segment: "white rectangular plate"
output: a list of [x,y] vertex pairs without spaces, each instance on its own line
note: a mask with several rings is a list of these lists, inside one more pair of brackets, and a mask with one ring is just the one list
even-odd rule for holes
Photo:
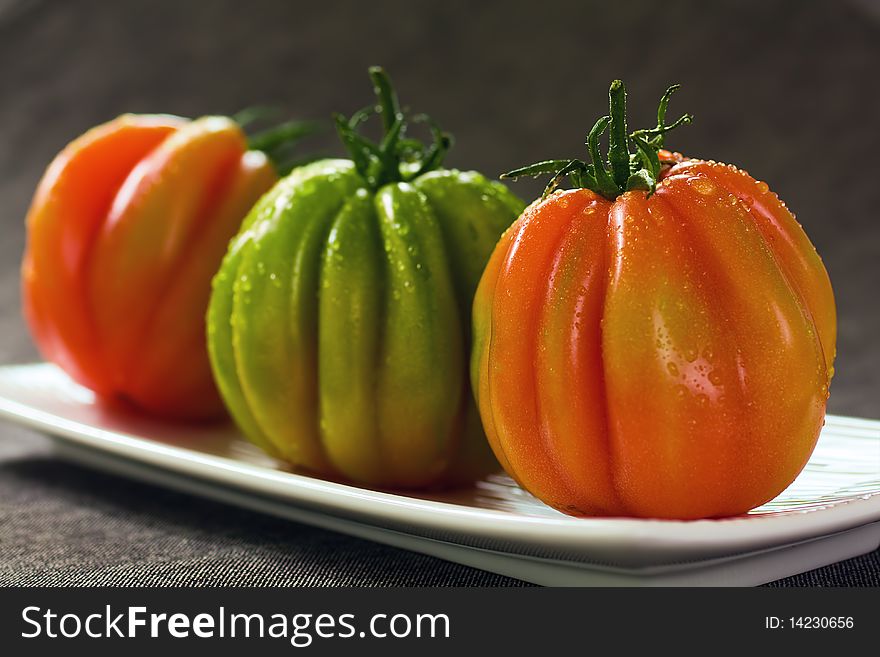
[[468,489],[415,496],[370,490],[290,472],[245,441],[233,426],[193,426],[160,422],[105,407],[53,365],[0,366],[0,416],[51,435],[64,455],[106,470],[262,512],[342,532],[545,585],[752,585],[766,582],[871,551],[880,545],[880,421],[829,416],[814,454],[800,477],[776,499],[744,516],[722,520],[678,521],[570,518],[543,505],[502,475],[491,476]]

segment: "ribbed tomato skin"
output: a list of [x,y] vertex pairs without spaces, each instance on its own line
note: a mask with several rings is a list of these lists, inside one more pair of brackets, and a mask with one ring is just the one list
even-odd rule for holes
[[253,208],[214,279],[207,323],[209,351],[218,385],[233,418],[252,442],[298,469],[375,487],[406,489],[457,486],[499,469],[484,437],[469,385],[470,308],[482,270],[499,237],[523,209],[523,204],[503,186],[474,172],[437,169],[408,182],[393,182],[371,190],[351,160],[321,160],[294,170]]
[[27,244],[22,267],[23,308],[33,337],[42,354],[100,396],[163,417],[194,419],[221,417],[226,413],[211,376],[204,336],[204,316],[210,292],[210,280],[220,264],[227,244],[251,206],[277,179],[273,166],[262,153],[248,152],[245,137],[238,125],[226,117],[207,117],[193,121],[162,115],[125,115],[87,132],[60,151],[40,182],[27,217]]
[[487,436],[503,467],[526,489],[551,506],[569,514],[687,519],[741,514],[775,497],[794,480],[812,453],[822,425],[835,353],[836,325],[833,291],[823,264],[800,225],[773,192],[741,170],[713,162],[686,160],[669,168],[654,194],[634,190],[609,201],[586,189],[558,192],[530,206],[500,241],[481,280],[474,302],[473,385]]

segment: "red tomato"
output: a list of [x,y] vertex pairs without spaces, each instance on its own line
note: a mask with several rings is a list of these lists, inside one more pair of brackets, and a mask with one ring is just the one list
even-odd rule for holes
[[[773,498],[792,482],[808,460],[823,424],[836,340],[835,304],[829,279],[820,259],[800,225],[768,186],[732,166],[682,158],[657,168],[652,189],[619,189],[603,195],[585,188],[557,192],[531,205],[500,241],[481,280],[474,304],[475,340],[472,376],[482,419],[494,452],[511,476],[538,498],[565,513],[687,519],[741,514]],[[652,140],[655,158],[662,140]]]
[[204,319],[212,277],[241,221],[256,200],[275,183],[277,176],[266,155],[248,150],[241,127],[226,117],[207,117],[193,121],[161,115],[124,115],[77,138],[56,157],[40,182],[27,218],[28,239],[22,270],[25,313],[34,338],[43,355],[100,396],[123,401],[160,416],[195,419],[223,416],[223,406],[212,379],[205,344]]

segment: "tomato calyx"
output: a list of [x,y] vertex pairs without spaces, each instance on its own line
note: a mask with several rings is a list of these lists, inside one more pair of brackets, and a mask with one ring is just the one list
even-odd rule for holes
[[[567,176],[574,187],[590,189],[608,199],[613,200],[626,191],[643,190],[649,194],[653,193],[661,176],[665,162],[660,159],[659,152],[664,149],[664,135],[678,126],[690,123],[693,119],[692,114],[685,114],[669,125],[664,122],[670,97],[681,85],[670,85],[659,101],[656,127],[627,132],[626,113],[626,90],[623,81],[614,80],[609,87],[609,114],[598,119],[589,133],[586,142],[590,159],[589,164],[579,159],[562,159],[548,160],[525,166],[502,174],[501,178],[535,177],[547,174],[553,174],[544,191],[542,199],[553,192]],[[607,129],[609,133],[607,158],[602,156],[600,148],[600,138]]]
[[280,176],[286,175],[294,168],[318,159],[318,155],[301,155],[296,152],[298,145],[303,139],[326,129],[326,124],[320,121],[289,120],[253,131],[254,127],[275,120],[280,113],[280,109],[272,107],[254,106],[245,109],[230,117],[246,133],[248,150],[262,152],[267,156]]
[[[424,114],[414,115],[408,120],[401,108],[389,76],[382,67],[374,66],[368,70],[377,100],[375,104],[362,109],[347,118],[339,113],[334,115],[337,131],[358,171],[371,189],[375,190],[387,183],[409,181],[439,167],[453,142],[451,135],[441,130],[431,118]],[[360,126],[374,114],[381,118],[384,134],[379,142],[371,141],[359,132]],[[426,124],[432,134],[432,141],[429,145],[406,135],[409,122]]]

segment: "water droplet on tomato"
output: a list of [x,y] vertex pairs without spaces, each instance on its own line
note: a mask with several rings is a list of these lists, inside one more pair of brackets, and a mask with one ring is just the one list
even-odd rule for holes
[[756,186],[758,191],[760,194],[764,194],[768,192],[769,188],[767,184],[766,183],[762,181],[758,181]]
[[667,369],[670,374],[675,377],[679,377],[679,370],[676,364],[671,361],[667,363]]
[[689,183],[696,192],[702,195],[707,195],[712,194],[715,190],[715,186],[711,180],[701,177],[689,178]]

